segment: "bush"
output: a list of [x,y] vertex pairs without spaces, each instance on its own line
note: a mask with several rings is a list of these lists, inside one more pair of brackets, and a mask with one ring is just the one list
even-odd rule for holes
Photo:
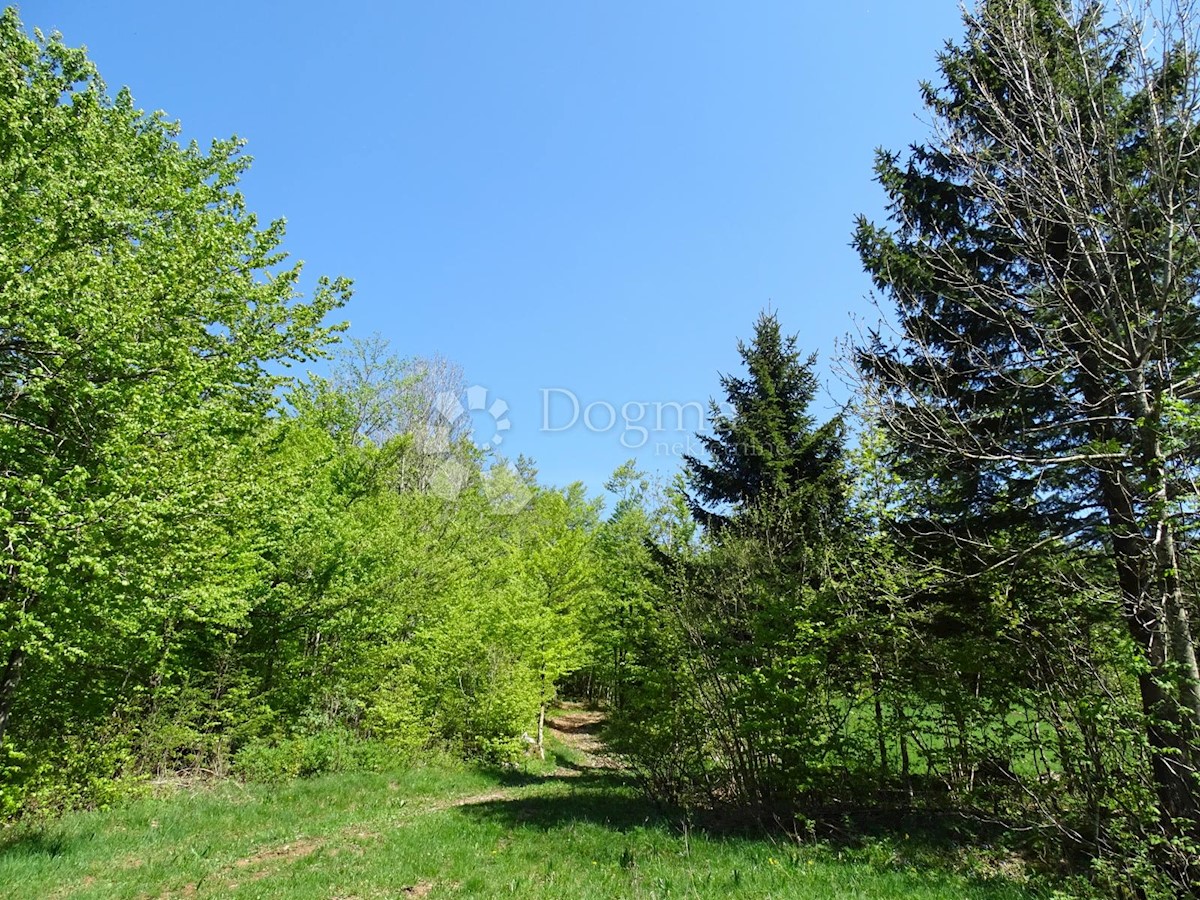
[[74,808],[102,808],[142,790],[145,780],[128,775],[133,766],[133,755],[126,741],[120,740],[86,739],[67,734],[53,747],[46,746],[19,751],[9,744],[0,751],[0,821],[31,816],[53,816]]
[[431,737],[430,726],[423,716],[413,674],[410,667],[405,667],[383,681],[375,692],[363,718],[363,724],[369,735],[388,747],[399,757],[413,757],[429,743]]
[[239,749],[234,758],[234,772],[244,780],[273,783],[300,777],[356,771],[381,771],[403,759],[382,742],[361,739],[348,729],[334,727],[310,734],[273,741],[258,741],[249,743]]

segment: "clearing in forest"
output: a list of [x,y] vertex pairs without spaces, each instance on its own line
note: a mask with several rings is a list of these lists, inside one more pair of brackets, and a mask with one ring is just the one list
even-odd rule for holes
[[986,851],[973,851],[971,866],[943,858],[944,849],[904,840],[872,843],[853,849],[751,836],[715,835],[689,828],[684,818],[648,804],[607,754],[600,738],[602,715],[578,706],[563,706],[548,719],[549,753],[544,772],[488,770],[443,762],[385,774],[343,774],[270,785],[223,783],[133,802],[109,810],[71,814],[49,824],[11,829],[0,844],[0,898],[184,898],[275,897],[308,900],[429,897],[617,898],[710,897],[781,898],[1023,898],[1037,895],[1004,873],[999,861],[989,870]]

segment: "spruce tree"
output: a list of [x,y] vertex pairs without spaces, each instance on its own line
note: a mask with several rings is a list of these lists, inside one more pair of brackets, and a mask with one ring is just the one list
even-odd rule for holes
[[819,386],[813,371],[815,355],[802,360],[795,336],[783,336],[776,314],[763,312],[758,319],[752,341],[737,344],[747,374],[721,376],[726,403],[724,410],[715,400],[710,403],[712,435],[697,435],[709,461],[691,455],[685,457],[689,504],[696,519],[716,536],[734,522],[751,529],[781,525],[785,519],[794,540],[805,544],[827,538],[844,505],[843,464],[843,421],[839,414],[820,426],[809,410]]
[[934,134],[906,157],[880,150],[876,172],[890,204],[888,228],[860,219],[855,244],[877,287],[894,302],[899,340],[879,334],[858,352],[858,364],[912,477],[939,486],[926,527],[939,524],[960,538],[985,542],[997,515],[1032,527],[1023,551],[1053,543],[1078,550],[1104,548],[1111,562],[1108,588],[1120,596],[1123,621],[1142,658],[1136,667],[1159,799],[1169,819],[1200,819],[1200,685],[1191,602],[1180,580],[1195,496],[1196,398],[1200,396],[1200,312],[1195,301],[1200,269],[1200,222],[1195,215],[1200,191],[1200,72],[1195,21],[1184,4],[1113,12],[1094,2],[1058,3],[1047,0],[984,0],[966,18],[966,37],[939,56],[943,85],[922,87]]
[[813,357],[801,358],[795,336],[783,336],[776,315],[763,313],[750,343],[738,343],[746,374],[722,376],[726,407],[711,403],[712,433],[699,437],[709,459],[687,457],[688,502],[693,515],[706,529],[706,550],[666,559],[665,595],[679,625],[685,677],[678,690],[696,706],[683,720],[704,724],[707,733],[680,747],[708,746],[713,757],[691,776],[713,797],[767,817],[791,808],[805,785],[811,784],[831,733],[829,711],[814,698],[829,696],[819,686],[828,670],[836,631],[823,625],[830,619],[829,563],[845,506],[842,421],[840,415],[819,425],[810,410],[818,388]]

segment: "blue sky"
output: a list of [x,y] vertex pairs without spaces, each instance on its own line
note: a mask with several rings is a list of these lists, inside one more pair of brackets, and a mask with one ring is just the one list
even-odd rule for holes
[[[649,471],[673,473],[689,429],[677,430],[672,406],[664,406],[664,428],[635,453],[640,434],[625,427],[638,405],[701,402],[718,392],[718,373],[737,369],[736,341],[769,303],[806,351],[817,351],[830,389],[823,415],[848,394],[830,370],[839,339],[854,329],[853,316],[873,322],[868,283],[848,242],[856,212],[881,217],[882,194],[870,178],[874,147],[901,148],[926,134],[919,116],[918,81],[935,77],[935,52],[961,31],[955,2],[689,2],[265,3],[51,2],[23,4],[26,25],[61,31],[69,44],[86,44],[111,90],[127,84],[139,105],[179,119],[188,138],[245,137],[255,161],[242,186],[248,205],[264,219],[287,217],[289,252],[306,263],[306,282],[320,273],[353,277],[356,296],[345,312],[354,334],[381,333],[401,355],[441,354],[463,365],[467,380],[508,405],[503,452],[533,456],[546,483],[581,480],[597,491],[610,470],[632,455]],[[491,436],[490,423],[477,416],[481,441]],[[592,431],[580,421],[590,405]]]

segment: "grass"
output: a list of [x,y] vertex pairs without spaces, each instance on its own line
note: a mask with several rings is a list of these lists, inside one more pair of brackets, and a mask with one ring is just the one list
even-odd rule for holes
[[1036,896],[1032,889],[1002,877],[973,875],[906,841],[876,842],[855,849],[695,831],[644,802],[618,772],[586,768],[577,755],[561,747],[551,765],[507,774],[440,763],[395,773],[327,776],[273,786],[227,783],[132,802],[110,810],[72,814],[45,825],[16,827],[0,837],[0,896],[11,898],[103,898],[212,897],[362,898],[431,897],[615,898],[718,897],[783,898],[1023,898]]

